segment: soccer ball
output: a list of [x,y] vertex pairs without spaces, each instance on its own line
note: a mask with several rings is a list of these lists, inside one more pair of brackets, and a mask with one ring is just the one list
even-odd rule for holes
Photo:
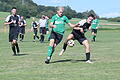
[[68,46],[73,47],[74,45],[74,40],[70,40],[67,42]]

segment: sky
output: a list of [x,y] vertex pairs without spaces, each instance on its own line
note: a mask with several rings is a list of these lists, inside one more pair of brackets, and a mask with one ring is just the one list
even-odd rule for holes
[[32,1],[38,4],[38,5],[53,6],[67,6],[67,5],[71,7],[72,9],[77,11],[78,12],[83,12],[88,10],[92,10],[91,9],[95,11],[97,14],[98,15],[101,17],[108,17],[106,18],[116,17],[120,16],[120,0],[34,0]]

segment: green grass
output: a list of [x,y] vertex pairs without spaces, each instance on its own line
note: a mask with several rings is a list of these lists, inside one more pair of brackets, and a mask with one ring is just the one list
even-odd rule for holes
[[[90,42],[92,58],[91,58],[94,63],[92,64],[88,64],[81,60],[85,60],[84,47],[80,45],[76,40],[75,42],[75,46],[73,47],[68,47],[67,50],[63,56],[58,56],[58,54],[60,51],[62,47],[63,42],[67,36],[71,31],[67,26],[64,38],[62,42],[58,45],[54,53],[50,64],[45,64],[44,61],[47,55],[47,51],[48,43],[47,38],[45,42],[46,43],[41,44],[39,41],[35,42],[32,42],[32,32],[26,32],[24,42],[19,42],[20,50],[21,48],[20,56],[12,56],[12,52],[10,47],[10,43],[8,41],[8,33],[6,32],[1,32],[0,30],[0,80],[120,80],[120,76],[119,78],[120,72],[120,57],[119,59],[120,53],[120,37],[119,39],[120,31],[119,32],[120,28],[119,26],[102,26],[102,27],[98,32],[97,38],[97,42],[94,43]],[[32,19],[27,19],[27,25],[26,29],[30,29],[31,25]],[[90,41],[90,32],[87,32],[86,35]],[[4,28],[2,26],[3,22],[0,22],[1,26],[0,29]],[[105,21],[101,21],[101,23],[110,23],[106,21]],[[4,18],[5,16],[6,15],[1,16]],[[76,20],[75,22],[72,23],[76,23]],[[72,19],[75,20],[77,19]]]
[[[54,53],[50,64],[45,64],[44,61],[47,55],[47,48],[48,42],[42,44],[38,42],[32,42],[32,33],[30,32],[28,33],[27,31],[24,42],[19,42],[21,53],[19,53],[24,55],[18,56],[12,56],[12,52],[10,48],[10,44],[8,42],[8,33],[0,33],[0,76],[0,80],[120,80],[120,76],[119,78],[120,72],[120,60],[119,56],[120,56],[119,52],[120,46],[120,41],[119,37],[120,33],[119,30],[100,30],[99,32],[98,30],[97,42],[93,43],[90,42],[92,51],[91,50],[92,55],[92,59],[94,63],[95,64],[88,64],[82,61],[83,60],[85,59],[84,50],[83,46],[79,45],[80,44],[76,41],[75,40],[75,45],[73,48],[69,47],[68,46],[67,50],[63,56],[58,56],[58,54],[60,51],[61,50],[64,39],[57,47],[55,52]],[[64,38],[70,33],[70,30],[67,30],[65,34]],[[90,39],[90,32],[87,33],[88,39]]]

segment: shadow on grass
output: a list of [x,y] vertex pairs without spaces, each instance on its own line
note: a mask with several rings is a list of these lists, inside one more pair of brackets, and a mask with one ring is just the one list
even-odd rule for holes
[[17,54],[17,56],[24,56],[29,54]]
[[68,59],[64,60],[59,60],[51,62],[52,63],[58,63],[69,62],[74,63],[81,62],[85,62],[87,60],[75,60],[71,59]]

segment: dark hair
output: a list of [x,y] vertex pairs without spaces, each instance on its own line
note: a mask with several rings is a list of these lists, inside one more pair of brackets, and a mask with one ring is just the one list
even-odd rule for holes
[[16,7],[12,7],[12,9],[16,9]]
[[95,20],[95,16],[92,14],[91,14],[87,17],[93,17]]

